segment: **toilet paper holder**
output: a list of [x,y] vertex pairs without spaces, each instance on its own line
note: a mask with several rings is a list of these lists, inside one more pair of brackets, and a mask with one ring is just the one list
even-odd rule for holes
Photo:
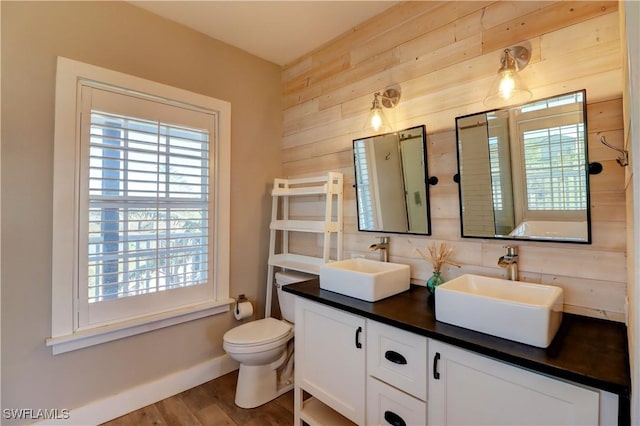
[[239,308],[239,304],[244,302],[248,302],[248,298],[246,298],[245,294],[240,294],[236,300],[235,306],[235,310],[236,314],[238,314],[240,313]]

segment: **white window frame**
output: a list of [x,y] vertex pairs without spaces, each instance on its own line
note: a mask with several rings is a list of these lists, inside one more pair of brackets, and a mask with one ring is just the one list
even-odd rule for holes
[[[230,200],[230,148],[231,108],[228,102],[125,74],[65,58],[59,57],[57,64],[55,112],[54,157],[52,270],[52,332],[46,343],[55,354],[62,353],[228,311],[233,299],[229,298]],[[134,93],[189,105],[215,113],[217,120],[215,137],[217,141],[213,155],[215,178],[211,191],[214,197],[213,226],[213,270],[209,278],[213,280],[213,292],[210,300],[126,320],[81,329],[77,327],[77,305],[76,292],[78,273],[78,260],[80,183],[80,120],[78,104],[81,100],[81,85],[83,81],[124,89]]]

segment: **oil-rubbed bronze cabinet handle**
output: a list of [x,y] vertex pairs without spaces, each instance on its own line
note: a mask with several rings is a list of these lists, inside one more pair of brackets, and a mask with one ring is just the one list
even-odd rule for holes
[[391,351],[386,351],[384,357],[389,361],[393,363],[403,365],[407,364],[407,360],[404,356],[397,352],[393,351],[389,350]]
[[397,414],[391,411],[385,411],[384,416],[385,421],[387,421],[390,425],[395,426],[406,426],[406,422]]
[[362,345],[359,340],[360,333],[362,332],[362,327],[358,327],[357,331],[356,329],[355,340],[355,345],[358,349],[362,348]]
[[440,355],[437,351],[434,357],[433,368],[433,375],[434,379],[439,380],[440,378],[440,374],[438,371],[437,364],[438,366],[438,360],[440,359]]

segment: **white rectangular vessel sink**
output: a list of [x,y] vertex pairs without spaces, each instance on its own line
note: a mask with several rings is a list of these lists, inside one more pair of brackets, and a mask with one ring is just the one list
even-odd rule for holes
[[543,348],[548,347],[558,330],[562,320],[563,300],[563,290],[559,287],[493,278],[467,274],[436,287],[435,311],[437,320],[443,322],[499,337]]
[[370,302],[374,302],[407,290],[410,286],[410,267],[406,265],[378,261],[362,258],[354,258],[325,264],[321,266],[319,274],[320,288]]

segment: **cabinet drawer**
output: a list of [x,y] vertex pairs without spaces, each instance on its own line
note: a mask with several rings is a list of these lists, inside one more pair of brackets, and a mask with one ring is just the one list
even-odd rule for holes
[[398,426],[425,425],[427,420],[427,413],[426,402],[421,401],[394,388],[372,377],[367,377],[367,425],[391,425]]
[[408,393],[423,401],[427,401],[427,338],[419,335],[402,330],[377,322],[368,320],[367,325],[367,362],[368,374]]

